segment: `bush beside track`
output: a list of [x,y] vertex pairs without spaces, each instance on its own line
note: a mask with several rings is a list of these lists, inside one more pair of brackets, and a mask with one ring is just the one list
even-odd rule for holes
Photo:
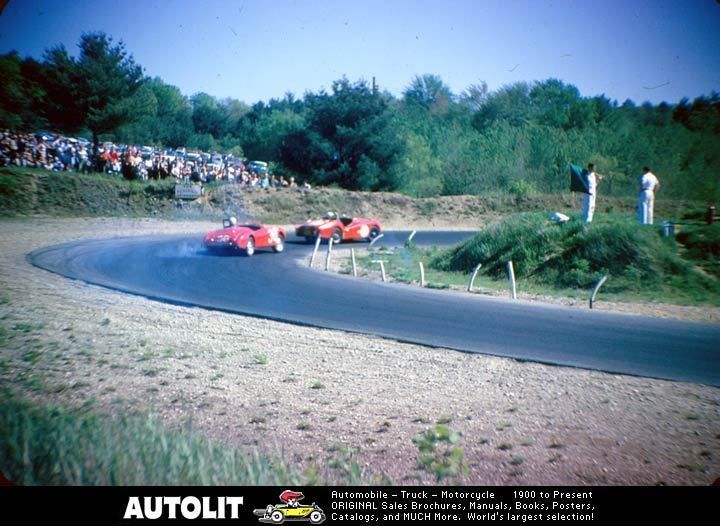
[[483,273],[496,278],[506,277],[506,263],[512,260],[517,278],[557,288],[589,289],[604,275],[608,274],[610,278],[604,288],[605,292],[624,293],[658,294],[671,300],[679,299],[703,302],[718,302],[720,297],[720,284],[714,275],[699,268],[702,258],[708,258],[718,251],[718,239],[704,232],[715,232],[716,227],[693,227],[688,236],[678,236],[687,242],[683,258],[673,240],[661,237],[660,227],[642,227],[625,216],[603,215],[591,224],[584,224],[576,218],[564,224],[551,223],[546,213],[530,213],[516,215],[495,223],[461,244],[440,253],[431,262],[432,267],[442,271],[470,272],[478,263],[482,263]]

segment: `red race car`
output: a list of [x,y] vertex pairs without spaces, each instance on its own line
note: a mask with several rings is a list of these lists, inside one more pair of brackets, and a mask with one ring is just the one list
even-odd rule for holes
[[204,246],[211,251],[242,251],[248,256],[252,256],[257,248],[271,248],[278,253],[284,251],[284,243],[286,236],[286,230],[278,226],[264,226],[256,224],[250,224],[238,225],[236,218],[232,217],[223,221],[223,228],[207,233],[204,238]]
[[366,240],[371,241],[382,233],[382,229],[381,225],[377,220],[342,216],[338,217],[334,212],[328,212],[320,220],[309,220],[296,228],[296,235],[305,238],[307,242],[313,242],[319,234],[322,239],[328,239],[332,238],[334,243],[349,240]]

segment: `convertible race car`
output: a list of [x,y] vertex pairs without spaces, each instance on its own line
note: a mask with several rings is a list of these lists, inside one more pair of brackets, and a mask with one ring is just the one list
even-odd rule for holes
[[320,524],[326,520],[326,516],[322,509],[314,503],[309,506],[300,504],[299,501],[304,498],[304,493],[286,490],[280,495],[280,499],[284,504],[269,505],[264,509],[257,509],[253,510],[254,516],[261,517],[257,520],[262,523],[266,523],[281,524],[286,521],[293,522],[305,521],[315,525]]
[[342,216],[338,217],[334,212],[328,212],[320,220],[309,220],[296,228],[296,235],[305,238],[307,242],[312,242],[316,239],[318,235],[323,239],[332,239],[334,243],[349,240],[366,240],[371,241],[382,233],[382,229],[381,225],[377,220]]
[[278,253],[283,251],[286,232],[284,228],[276,226],[265,226],[253,224],[238,225],[236,218],[232,217],[223,221],[223,228],[209,232],[204,236],[204,246],[210,251],[216,252],[227,251],[242,251],[248,256],[252,256],[257,248],[271,248]]

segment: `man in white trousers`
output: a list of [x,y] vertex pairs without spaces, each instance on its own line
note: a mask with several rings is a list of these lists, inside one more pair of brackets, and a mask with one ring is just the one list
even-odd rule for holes
[[643,167],[643,174],[640,178],[640,193],[637,207],[638,211],[638,220],[640,224],[653,224],[654,193],[659,189],[660,184],[656,176],[650,171],[649,167]]
[[591,162],[584,174],[587,188],[587,192],[582,197],[582,220],[586,223],[592,222],[594,214],[595,206],[598,177],[595,172],[595,165]]

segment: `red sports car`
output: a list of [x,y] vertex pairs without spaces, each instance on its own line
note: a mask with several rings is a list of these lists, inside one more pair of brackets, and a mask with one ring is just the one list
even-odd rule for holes
[[242,251],[248,256],[252,256],[257,248],[271,248],[278,253],[284,251],[284,243],[286,236],[286,230],[278,226],[264,226],[256,224],[250,224],[238,225],[235,218],[223,219],[223,228],[207,233],[204,238],[204,246],[211,251],[225,251],[229,250]]
[[382,229],[381,224],[377,220],[342,216],[338,217],[335,213],[329,212],[321,219],[317,220],[309,220],[296,228],[296,236],[303,237],[310,243],[315,240],[319,234],[322,239],[328,239],[332,238],[334,243],[349,240],[366,240],[371,241],[382,233]]

